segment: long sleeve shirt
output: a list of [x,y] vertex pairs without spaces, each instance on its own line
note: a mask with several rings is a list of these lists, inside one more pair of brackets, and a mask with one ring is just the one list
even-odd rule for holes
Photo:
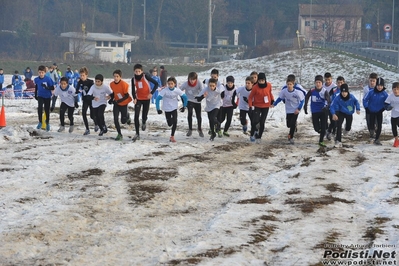
[[160,101],[162,100],[162,110],[166,112],[170,112],[176,110],[178,107],[179,98],[181,97],[183,100],[183,106],[186,107],[187,105],[187,97],[184,93],[183,91],[178,88],[172,88],[172,89],[167,87],[160,91],[159,94],[156,99],[156,109],[159,110],[161,109],[160,106]]
[[309,90],[307,94],[306,93],[304,108],[306,114],[307,112],[307,107],[309,99],[311,100],[310,106],[312,114],[313,113],[322,112],[325,107],[328,107],[330,100],[329,92],[328,92],[326,88],[322,87],[321,89],[313,88]]
[[339,112],[350,115],[354,113],[356,109],[356,111],[360,111],[360,105],[358,101],[354,95],[350,94],[349,93],[347,99],[343,98],[340,94],[332,101],[330,108],[330,113],[333,115],[337,113],[335,112]]
[[368,108],[370,112],[375,113],[376,113],[384,109],[384,105],[386,98],[387,100],[388,95],[384,88],[383,90],[379,91],[375,88],[374,90],[370,90],[366,96],[363,100],[363,104],[364,108]]
[[74,107],[75,106],[75,102],[76,90],[72,85],[66,85],[68,86],[64,89],[62,89],[60,85],[57,85],[55,89],[54,94],[56,96],[60,96],[61,100],[61,102],[63,102],[70,107]]
[[280,101],[284,100],[285,102],[285,106],[286,112],[287,114],[291,114],[295,112],[297,110],[301,110],[302,106],[303,107],[305,96],[301,90],[297,90],[295,89],[292,91],[287,90],[289,89],[284,89],[280,91],[279,96],[273,105],[276,106]]
[[260,108],[269,108],[274,101],[274,97],[272,93],[272,87],[271,83],[267,82],[267,86],[265,88],[261,88],[260,89],[259,84],[254,85],[248,98],[248,103],[250,108],[253,106]]

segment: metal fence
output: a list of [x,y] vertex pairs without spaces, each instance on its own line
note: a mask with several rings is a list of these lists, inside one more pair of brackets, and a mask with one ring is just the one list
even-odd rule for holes
[[315,47],[326,48],[351,53],[369,59],[399,68],[399,56],[392,56],[388,55],[382,51],[366,49],[367,48],[383,49],[388,50],[394,51],[399,49],[399,45],[392,44],[386,43],[381,43],[373,42],[371,45],[367,42],[345,43],[334,43],[319,41],[315,41],[311,44]]

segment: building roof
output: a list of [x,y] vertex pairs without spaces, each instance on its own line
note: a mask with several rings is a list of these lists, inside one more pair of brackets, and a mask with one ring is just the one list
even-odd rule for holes
[[[118,33],[95,33],[87,32],[84,36],[85,40],[98,41],[118,41],[129,42],[136,41],[140,38],[138,36],[126,35],[125,34],[120,32]],[[72,38],[79,39],[83,39],[83,33],[81,32],[68,32],[64,33],[61,33],[61,37]]]
[[308,16],[317,17],[323,17],[327,15],[338,17],[359,17],[363,16],[363,11],[361,5],[350,4],[338,5],[318,4],[299,4],[299,15],[304,17]]

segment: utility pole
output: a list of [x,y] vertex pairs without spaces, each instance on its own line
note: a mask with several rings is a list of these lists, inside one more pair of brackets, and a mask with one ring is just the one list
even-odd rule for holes
[[144,25],[143,39],[146,40],[146,0],[144,0],[143,9]]
[[208,49],[207,60],[209,64],[210,56],[210,51],[212,47],[212,0],[209,0],[209,12],[208,17],[209,15],[208,28]]
[[120,23],[121,13],[120,2],[121,4],[120,0],[118,0],[118,30],[117,30],[119,34],[120,30]]
[[[392,0],[392,24],[391,29],[392,27],[391,33],[392,31],[391,36],[392,44],[394,44],[394,9],[395,7],[394,0]],[[398,51],[399,53],[399,50]]]
[[311,47],[312,45],[312,34],[313,30],[312,19],[312,0],[311,0],[310,5],[310,27],[309,25],[310,30],[309,43]]

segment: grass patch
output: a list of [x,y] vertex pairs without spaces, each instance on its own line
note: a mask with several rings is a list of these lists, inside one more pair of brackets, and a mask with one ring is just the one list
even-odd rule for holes
[[184,162],[204,162],[208,161],[213,160],[213,157],[209,154],[185,154],[187,155],[180,156],[176,158],[177,161],[184,160]]
[[300,174],[299,171],[298,173],[293,175],[294,176],[288,177],[291,178],[299,178]]
[[274,156],[274,154],[269,150],[264,150],[260,152],[255,152],[252,156],[252,157],[262,159],[267,159]]
[[348,203],[346,204],[354,203],[354,201],[348,201],[348,200],[335,197],[334,197],[330,195],[326,195],[328,196],[317,197],[319,198],[301,199],[287,199],[284,204],[288,204],[293,205],[297,207],[304,213],[310,213],[315,211],[315,209],[320,209],[324,207],[336,203],[334,202]]
[[395,197],[395,198],[388,199],[387,202],[391,204],[395,204],[395,205],[399,204],[399,197]]
[[68,175],[67,174],[67,178],[71,181],[79,180],[82,179],[86,179],[90,177],[91,176],[101,176],[104,172],[104,170],[97,168],[91,168],[93,169],[88,169],[83,171],[80,173],[75,173]]
[[20,198],[15,201],[22,204],[28,203],[26,202],[31,202],[37,200],[36,198],[32,197],[23,197],[25,198]]
[[126,171],[118,173],[118,176],[126,176],[127,183],[128,182],[134,182],[147,181],[162,180],[164,181],[177,176],[178,172],[177,173],[177,169],[168,168],[146,167],[139,167],[131,169],[130,169]]
[[255,234],[251,234],[250,236],[254,239],[250,241],[249,240],[248,244],[257,244],[266,241],[273,233],[276,230],[277,226],[273,225],[263,225],[255,231]]
[[271,202],[266,196],[262,196],[260,197],[249,199],[241,200],[236,203],[238,204],[264,204],[271,203]]
[[190,257],[191,258],[179,259],[171,260],[167,262],[166,261],[166,265],[195,265],[201,263],[202,259],[205,258],[215,258],[233,254],[237,252],[237,250],[233,248],[226,248],[222,246],[221,247],[207,250],[202,253],[195,254]]
[[149,159],[144,158],[140,159],[139,158],[137,159],[132,159],[126,162],[128,164],[139,162],[143,161],[147,161]]
[[339,243],[338,239],[340,235],[338,232],[334,231],[330,231],[327,235],[324,240],[314,246],[313,249],[325,249],[327,248],[332,250],[336,252],[343,251],[343,248],[341,247],[331,248],[331,246],[330,245]]
[[389,221],[391,221],[391,219],[387,217],[375,217],[373,221],[371,221],[372,226],[367,227],[367,228],[362,238],[369,239],[367,240],[373,241],[376,239],[378,234],[381,235],[382,235],[386,232],[380,227],[384,226],[385,223]]
[[293,188],[295,189],[291,189],[291,190],[286,192],[286,194],[291,195],[296,194],[300,194],[301,192],[302,191],[298,188]]
[[306,157],[308,158],[304,158],[301,165],[299,166],[304,167],[306,167],[310,165],[312,161],[313,163],[315,160],[310,157]]
[[291,246],[288,245],[286,245],[280,248],[274,249],[269,250],[272,251],[270,252],[277,253],[284,252],[285,249]]
[[241,148],[246,147],[247,145],[246,143],[236,142],[232,142],[228,144],[219,145],[212,148],[209,152],[216,153],[221,151],[228,152],[234,151]]
[[128,193],[131,197],[132,201],[135,203],[141,204],[146,202],[152,199],[158,194],[166,190],[162,187],[158,185],[148,184],[136,184],[129,187]]
[[336,183],[332,183],[330,184],[324,185],[324,186],[328,191],[333,192],[342,192],[345,190],[343,189]]

